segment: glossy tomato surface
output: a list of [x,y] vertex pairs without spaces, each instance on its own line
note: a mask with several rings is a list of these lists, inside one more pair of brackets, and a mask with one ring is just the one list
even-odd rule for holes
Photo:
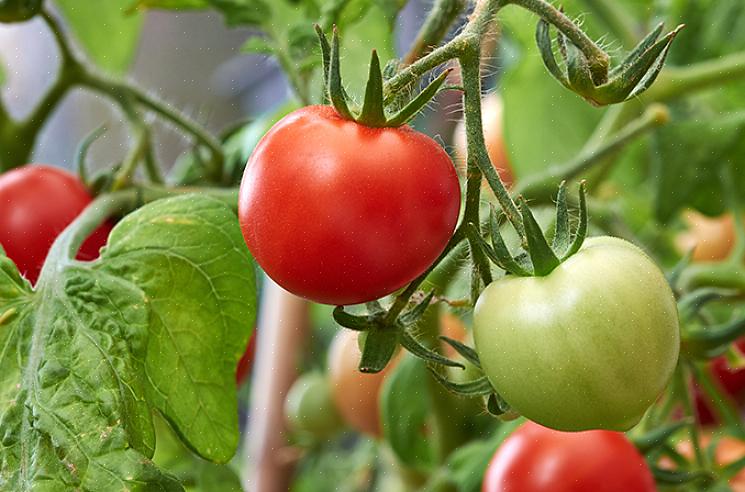
[[489,464],[483,483],[482,492],[652,492],[656,491],[654,479],[643,457],[622,433],[600,430],[580,432],[563,432],[552,430],[528,421],[511,434],[499,448]]
[[607,237],[587,239],[582,249],[544,277],[506,277],[490,284],[480,296],[474,310],[474,329],[475,345],[485,372],[494,387],[514,409],[528,418],[548,427],[569,431],[595,429],[626,430],[636,424],[666,386],[677,363],[680,340],[676,302],[663,274],[653,261],[638,248],[623,240]]
[[278,122],[263,138],[249,159],[241,186],[239,202],[239,218],[247,244],[258,263],[273,280],[292,293],[321,303],[342,305],[369,301],[393,292],[423,273],[442,251],[453,233],[460,207],[460,188],[453,164],[445,151],[432,139],[405,126],[398,128],[371,128],[341,118],[332,107],[312,106],[295,111]]
[[[17,266],[22,274],[33,283],[36,282],[49,249],[56,238],[83,210],[93,199],[83,184],[75,175],[56,167],[41,165],[28,165],[0,174],[0,241],[8,256]],[[104,222],[83,244],[78,254],[78,259],[89,261],[97,258],[100,248],[104,246],[111,228],[110,224]]]

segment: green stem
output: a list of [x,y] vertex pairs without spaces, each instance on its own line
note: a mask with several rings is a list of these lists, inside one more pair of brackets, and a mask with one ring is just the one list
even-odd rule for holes
[[515,191],[516,194],[522,194],[532,199],[545,200],[551,199],[556,190],[556,184],[562,181],[575,179],[615,154],[631,142],[652,130],[666,123],[669,119],[669,112],[665,106],[658,104],[654,104],[649,106],[643,115],[631,122],[607,140],[596,146],[584,149],[574,160],[559,166],[551,167],[534,178],[528,178],[520,183]]
[[612,33],[621,41],[626,48],[633,48],[639,39],[639,35],[638,26],[632,14],[621,3],[616,0],[583,0],[583,2],[590,11],[607,26]]
[[288,55],[284,47],[284,43],[280,42],[275,36],[275,42],[279,47],[273,51],[294,92],[303,106],[309,105],[311,104],[311,100],[308,87],[296,69],[294,62]]
[[507,0],[512,4],[517,5],[533,12],[553,25],[561,32],[576,46],[582,51],[588,61],[593,80],[597,86],[606,82],[610,60],[608,54],[604,51],[584,33],[581,28],[561,11],[544,0]]
[[[684,363],[679,365],[675,373],[677,380],[677,384],[681,387],[682,402],[684,406],[685,413],[693,419],[695,419],[695,413],[692,393],[688,388],[688,366]],[[697,464],[700,469],[708,469],[706,458],[701,447],[700,434],[698,426],[694,424],[688,427],[691,441],[694,451]]]
[[409,65],[431,51],[433,47],[437,46],[445,36],[453,22],[465,7],[465,0],[436,0],[417,36],[407,54],[404,56],[403,61],[406,65]]
[[665,101],[711,87],[718,87],[730,82],[745,78],[745,50],[725,56],[693,64],[685,67],[667,67],[660,75],[655,85],[648,90],[643,99],[651,101]]

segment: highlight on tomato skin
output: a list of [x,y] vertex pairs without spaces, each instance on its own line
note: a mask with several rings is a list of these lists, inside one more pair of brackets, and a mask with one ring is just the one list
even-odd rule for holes
[[[77,176],[63,169],[46,165],[35,165],[29,164],[0,174],[0,241],[8,256],[16,265],[21,273],[32,283],[36,282],[50,247],[58,235],[92,202],[93,198]],[[111,222],[105,222],[94,231],[84,242],[77,256],[79,260],[88,261],[98,258],[100,249],[105,245],[112,226]]]
[[431,138],[406,126],[395,128],[371,128],[342,118],[330,106],[308,106],[293,112],[278,122],[262,139],[249,159],[241,185],[239,200],[239,217],[245,240],[256,261],[271,278],[289,292],[323,304],[348,305],[378,299],[404,286],[425,271],[443,250],[453,233],[460,209],[460,185],[452,162],[444,149]]
[[656,492],[654,478],[643,457],[623,433],[601,430],[577,432],[561,432],[527,421],[509,436],[499,447],[489,463],[482,485],[482,492],[592,492],[596,491],[611,492]]

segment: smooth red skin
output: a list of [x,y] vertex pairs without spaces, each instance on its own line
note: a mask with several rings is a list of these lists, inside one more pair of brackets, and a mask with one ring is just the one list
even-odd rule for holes
[[238,363],[236,371],[236,385],[241,386],[246,380],[252,366],[255,354],[256,334],[254,330],[250,338],[245,351]]
[[623,433],[601,430],[578,432],[561,432],[546,428],[532,422],[526,422],[504,441],[490,462],[483,483],[482,492],[622,492],[652,492],[656,491],[654,479],[643,457]]
[[[733,404],[745,402],[745,368],[735,369],[731,368],[723,355],[714,359],[709,363],[708,368],[715,382],[718,383],[723,393],[731,398]],[[694,392],[697,411],[697,417],[700,424],[707,425],[717,423],[720,419],[716,414],[714,408],[714,404],[710,402],[699,387],[695,387]],[[745,352],[745,339],[741,339],[736,344],[740,351]]]
[[343,119],[329,106],[309,106],[293,112],[278,122],[263,138],[249,159],[240,189],[239,216],[246,243],[257,261],[271,278],[288,291],[320,303],[342,305],[365,302],[390,294],[423,273],[443,250],[455,228],[460,206],[460,189],[455,169],[448,155],[434,140],[406,126],[398,128],[371,128]]
[[[93,199],[81,181],[73,174],[59,168],[42,165],[27,165],[9,171],[0,175],[0,241],[8,256],[16,265],[21,273],[34,284],[37,280],[48,251],[56,238],[80,213]],[[86,239],[78,254],[78,259],[89,261],[98,257],[100,248],[104,246],[112,226],[108,223],[104,223]]]

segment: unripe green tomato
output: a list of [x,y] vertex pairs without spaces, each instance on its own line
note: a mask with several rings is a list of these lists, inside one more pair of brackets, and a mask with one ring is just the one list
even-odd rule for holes
[[677,307],[673,294],[662,272],[648,256],[632,244],[615,237],[588,238],[581,250],[544,277],[524,277],[508,276],[489,285],[478,299],[474,313],[474,331],[475,343],[484,371],[497,392],[516,410],[526,417],[545,426],[564,431],[575,431],[592,429],[627,430],[636,424],[666,386],[677,364],[680,342]]
[[19,22],[25,21],[35,16],[41,9],[43,0],[0,0],[0,22],[6,23]]
[[288,393],[285,402],[285,415],[292,430],[309,434],[318,438],[329,437],[343,427],[342,421],[333,402],[328,381],[323,375],[317,372],[312,372],[300,376],[293,384]]

